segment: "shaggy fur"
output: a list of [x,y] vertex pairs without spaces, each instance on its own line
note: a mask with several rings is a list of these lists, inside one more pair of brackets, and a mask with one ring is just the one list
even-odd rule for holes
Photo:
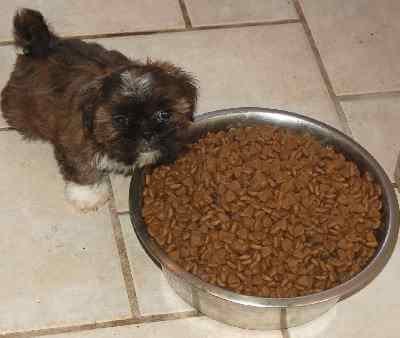
[[16,46],[24,52],[17,59],[15,67],[6,86],[1,93],[1,106],[4,117],[10,125],[20,132],[26,139],[47,141],[53,144],[56,159],[67,185],[66,196],[79,208],[85,210],[94,209],[106,200],[104,189],[98,189],[104,182],[105,174],[109,172],[128,174],[133,165],[146,165],[174,160],[182,147],[185,131],[190,123],[195,106],[197,93],[194,79],[181,69],[169,63],[148,61],[144,63],[132,60],[115,50],[107,50],[98,44],[84,42],[77,39],[61,39],[51,31],[40,13],[29,9],[22,9],[14,16],[14,35]]

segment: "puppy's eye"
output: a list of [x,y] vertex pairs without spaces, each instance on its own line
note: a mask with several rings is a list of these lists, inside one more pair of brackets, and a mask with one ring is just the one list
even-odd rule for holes
[[113,121],[116,125],[121,126],[127,126],[129,125],[129,121],[128,117],[121,115],[115,115],[117,116],[113,116]]
[[159,123],[165,123],[169,121],[170,117],[170,113],[166,111],[164,111],[160,110],[162,111],[158,111],[154,114],[155,120]]

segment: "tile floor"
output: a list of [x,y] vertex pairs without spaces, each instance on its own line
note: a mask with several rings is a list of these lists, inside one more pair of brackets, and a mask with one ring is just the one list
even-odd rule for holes
[[[4,87],[15,59],[11,36],[11,17],[17,7],[26,6],[41,9],[55,29],[63,36],[81,36],[97,40],[108,47],[116,48],[135,58],[153,57],[173,61],[197,75],[201,86],[198,114],[223,107],[244,106],[260,106],[285,109],[302,113],[326,122],[350,134],[377,158],[392,180],[400,139],[397,128],[400,124],[400,68],[398,60],[400,53],[400,2],[396,0],[297,0],[180,0],[119,0],[115,1],[95,0],[2,0],[0,6],[0,87]],[[380,276],[362,292],[343,302],[320,318],[306,325],[288,330],[263,332],[242,330],[226,326],[199,315],[173,293],[159,271],[147,257],[139,245],[126,214],[129,179],[111,178],[114,199],[109,208],[104,208],[95,214],[81,215],[72,210],[64,201],[62,182],[49,145],[23,142],[0,116],[0,196],[2,232],[0,238],[0,337],[32,337],[37,336],[60,337],[182,337],[186,338],[237,337],[345,338],[360,337],[393,338],[399,335],[400,298],[397,287],[400,276],[400,250],[398,246],[391,260]]]

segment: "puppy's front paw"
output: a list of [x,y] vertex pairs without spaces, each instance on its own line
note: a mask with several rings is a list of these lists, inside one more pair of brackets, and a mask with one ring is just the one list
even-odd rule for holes
[[106,203],[110,198],[110,191],[107,182],[101,182],[91,185],[82,185],[72,182],[67,182],[65,188],[65,196],[68,201],[77,209],[82,212],[86,213],[90,211],[96,211],[100,207]]

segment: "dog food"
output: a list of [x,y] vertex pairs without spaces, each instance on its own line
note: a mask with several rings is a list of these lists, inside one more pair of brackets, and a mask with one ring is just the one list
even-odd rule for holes
[[158,167],[145,177],[145,185],[142,213],[150,234],[175,262],[191,273],[205,281],[242,294],[266,297],[296,297],[329,289],[348,280],[363,269],[373,256],[378,246],[377,230],[381,225],[381,190],[368,173],[361,174],[357,166],[331,147],[324,147],[312,136],[264,125],[257,127],[238,128],[227,131],[208,134],[190,147],[189,151],[172,165]]

